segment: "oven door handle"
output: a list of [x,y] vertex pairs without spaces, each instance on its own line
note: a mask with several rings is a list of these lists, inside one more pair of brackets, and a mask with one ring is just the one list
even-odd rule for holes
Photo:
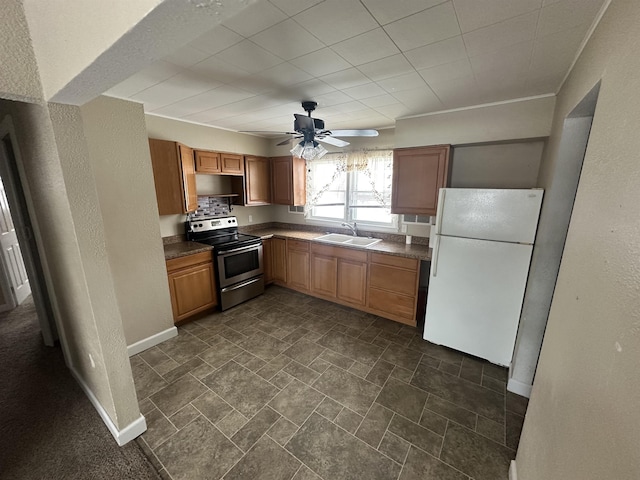
[[221,289],[221,292],[227,292],[239,289],[251,284],[257,282],[262,278],[260,277],[256,277],[242,283]]
[[218,254],[219,257],[223,257],[233,253],[237,253],[238,252],[251,250],[261,246],[263,244],[255,244],[253,245],[247,246],[236,248],[237,249],[226,250],[219,253]]

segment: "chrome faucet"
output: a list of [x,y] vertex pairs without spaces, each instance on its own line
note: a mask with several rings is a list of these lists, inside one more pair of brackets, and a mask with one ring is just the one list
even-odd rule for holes
[[352,223],[354,224],[352,225],[346,222],[342,222],[342,224],[341,225],[350,229],[352,233],[353,236],[357,237],[358,235],[357,226],[356,222]]

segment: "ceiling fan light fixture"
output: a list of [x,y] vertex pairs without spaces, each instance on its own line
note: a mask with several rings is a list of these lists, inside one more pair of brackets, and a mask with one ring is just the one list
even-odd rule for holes
[[292,155],[310,161],[316,160],[321,158],[329,152],[321,145],[317,142],[306,142],[302,141],[294,147],[291,151]]

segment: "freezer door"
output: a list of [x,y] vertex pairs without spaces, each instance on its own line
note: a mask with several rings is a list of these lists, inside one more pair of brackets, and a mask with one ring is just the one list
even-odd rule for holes
[[532,251],[532,246],[528,245],[449,237],[438,237],[431,270],[423,339],[483,358],[500,365],[508,366],[511,362]]
[[448,188],[440,190],[436,223],[436,233],[442,235],[521,243],[534,243],[543,193],[543,189],[466,189]]

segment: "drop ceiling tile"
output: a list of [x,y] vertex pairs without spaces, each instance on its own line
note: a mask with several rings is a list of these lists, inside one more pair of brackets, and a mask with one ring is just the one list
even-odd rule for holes
[[200,50],[190,45],[187,45],[167,56],[163,59],[177,65],[184,67],[190,67],[202,61],[211,56],[211,54]]
[[206,123],[213,122],[224,119],[278,105],[283,101],[265,96],[253,96],[228,104],[227,104],[192,115],[186,116],[185,119],[195,121]]
[[320,76],[325,75],[346,69],[352,66],[349,63],[328,47],[323,49],[316,51],[292,60],[289,62],[314,76]]
[[222,86],[182,100],[157,110],[153,113],[170,117],[177,117],[179,118],[191,115],[223,105],[231,103],[251,97],[253,94],[235,87],[227,85]]
[[432,111],[443,107],[440,101],[430,88],[425,85],[424,88],[413,89],[394,93],[393,96],[396,98],[407,107],[407,115],[417,114],[426,111]]
[[348,113],[352,113],[360,111],[369,109],[370,108],[360,102],[355,100],[346,103],[338,104],[332,107],[334,110],[343,114]]
[[398,54],[383,59],[357,66],[359,70],[372,80],[376,81],[407,73],[414,71],[413,67],[402,54]]
[[374,61],[400,53],[398,49],[389,38],[385,31],[380,27],[334,45],[331,48],[346,60],[355,66]]
[[375,110],[386,117],[394,120],[398,118],[409,115],[408,112],[409,109],[402,103],[398,103],[396,104],[378,107],[375,108]]
[[293,16],[317,4],[322,2],[324,0],[271,0],[269,1],[289,16]]
[[425,88],[425,80],[416,72],[409,73],[379,81],[377,82],[383,89],[392,94],[396,92],[421,88]]
[[378,27],[377,22],[358,0],[327,0],[293,17],[297,22],[327,45],[334,44]]
[[462,32],[466,33],[484,27],[527,13],[535,11],[541,8],[542,4],[542,0],[495,0],[478,2],[478,0],[453,0],[455,8]]
[[313,79],[308,81],[290,86],[287,90],[289,98],[308,99],[313,100],[313,97],[336,91],[335,88],[318,79]]
[[324,46],[324,44],[293,20],[289,19],[269,28],[251,37],[252,41],[268,51],[286,60],[292,59],[320,49]]
[[343,103],[348,103],[354,99],[341,91],[336,91],[332,92],[314,96],[312,99],[318,103],[318,108],[323,108],[323,113],[327,107]]
[[303,82],[312,79],[311,75],[301,70],[288,62],[285,62],[262,72],[256,75],[256,77],[266,83],[279,87],[285,87],[294,84]]
[[133,75],[126,80],[116,85],[106,92],[107,94],[123,98],[128,98],[137,93],[182,72],[183,68],[163,60],[160,60],[155,62],[148,67]]
[[584,24],[577,27],[542,37],[537,38],[533,48],[533,53],[531,63],[531,69],[535,71],[548,71],[567,70],[575,57],[579,47],[589,27],[589,24]]
[[214,56],[213,56],[191,67],[190,70],[205,75],[214,80],[227,84],[233,84],[237,81],[247,76],[249,73],[242,69],[228,63]]
[[377,84],[372,82],[370,83],[345,89],[342,91],[354,99],[359,100],[372,97],[381,95],[386,92]]
[[517,43],[525,42],[534,39],[538,17],[538,12],[532,12],[486,27],[464,34],[464,40],[469,56],[474,56],[493,52]]
[[509,46],[494,52],[486,54],[474,56],[469,59],[474,72],[493,71],[499,71],[503,70],[508,71],[527,71],[530,65],[534,42],[528,41]]
[[418,72],[427,83],[431,86],[431,82],[448,81],[458,78],[472,76],[473,72],[469,60],[465,58],[457,61],[433,67],[419,70]]
[[363,104],[373,108],[391,105],[399,103],[396,98],[389,94],[381,95],[360,100]]
[[476,84],[475,78],[471,75],[447,80],[433,81],[430,85],[436,95],[447,109],[453,108],[457,108],[468,105],[476,105],[481,103],[480,93]]
[[401,1],[377,0],[362,0],[365,5],[371,13],[381,25],[384,25],[416,13],[439,4],[443,3],[448,0],[405,0]]
[[422,47],[406,52],[405,55],[411,64],[417,69],[428,68],[467,58],[467,55],[462,36],[457,36],[452,38],[426,46]]
[[365,84],[370,82],[371,80],[354,67],[349,69],[320,77],[321,80],[337,89],[343,89]]
[[179,74],[149,88],[142,91],[131,97],[134,100],[144,102],[145,106],[145,110],[150,111],[161,107],[215,88],[221,84],[207,79],[193,72],[187,72]]
[[563,0],[546,6],[541,10],[538,29],[538,36],[544,36],[584,24],[591,25],[603,4],[603,0]]
[[262,71],[272,67],[282,62],[282,59],[268,52],[249,40],[245,40],[217,54],[216,58],[234,65],[250,73],[254,73]]
[[213,55],[242,41],[244,37],[221,25],[219,25],[205,33],[189,44],[189,46],[210,54]]
[[283,12],[267,1],[259,1],[251,4],[232,17],[224,21],[223,25],[245,37],[249,37],[278,23],[288,18]]
[[404,51],[431,44],[461,34],[454,8],[451,2],[448,2],[429,9],[389,24],[384,27],[385,30],[400,49]]

